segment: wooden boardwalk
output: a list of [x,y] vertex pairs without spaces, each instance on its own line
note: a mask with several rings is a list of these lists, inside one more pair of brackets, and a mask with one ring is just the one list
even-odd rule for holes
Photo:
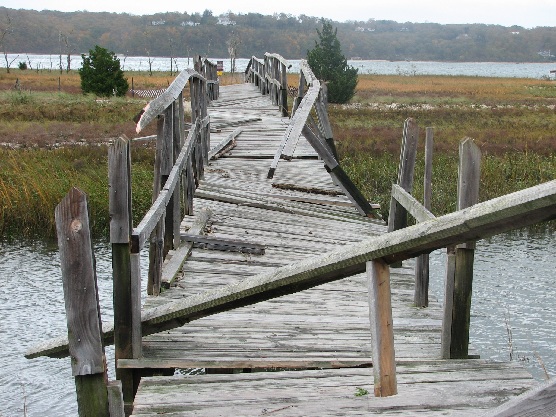
[[[141,359],[119,359],[118,367],[161,370],[204,368],[208,374],[166,376],[142,378],[135,398],[133,415],[282,416],[391,414],[396,415],[473,415],[495,407],[528,389],[534,382],[528,373],[513,363],[498,363],[482,360],[440,360],[442,309],[435,301],[426,309],[413,307],[414,275],[413,264],[407,261],[402,268],[391,270],[393,316],[398,378],[398,396],[374,398],[367,277],[361,274],[292,294],[196,320],[175,329],[143,337],[143,355]],[[211,149],[231,134],[235,135],[236,146],[206,167],[194,199],[195,216],[187,217],[181,225],[185,234],[201,214],[210,216],[203,233],[209,240],[197,243],[185,263],[180,278],[157,297],[149,297],[145,304],[146,309],[226,285],[375,236],[387,233],[383,222],[361,216],[332,180],[310,145],[302,138],[291,161],[281,161],[272,179],[266,179],[270,164],[284,135],[289,119],[251,84],[220,87],[220,96],[209,108],[211,124]],[[215,241],[242,241],[247,248],[240,252],[215,250]]]

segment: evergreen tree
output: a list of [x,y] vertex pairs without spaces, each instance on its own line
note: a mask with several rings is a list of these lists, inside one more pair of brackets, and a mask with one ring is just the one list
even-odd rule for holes
[[83,93],[93,93],[99,96],[108,97],[114,95],[119,96],[123,96],[127,93],[129,86],[127,81],[124,77],[123,72],[120,67],[120,62],[114,53],[106,49],[96,45],[94,50],[89,50],[89,56],[82,55],[83,62],[79,72],[81,80],[81,86]]
[[322,31],[317,30],[319,41],[315,43],[315,48],[307,52],[307,60],[309,65],[318,79],[327,83],[328,91],[328,100],[332,103],[346,103],[353,97],[357,83],[358,69],[348,65],[346,57],[342,54],[340,43],[336,36],[337,32],[337,28],[333,29],[332,24],[322,18]]

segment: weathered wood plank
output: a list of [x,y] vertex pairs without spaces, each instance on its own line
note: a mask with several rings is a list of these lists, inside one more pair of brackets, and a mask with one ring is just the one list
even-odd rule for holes
[[484,417],[547,417],[556,415],[556,381],[550,380],[514,398],[493,410],[485,414]]

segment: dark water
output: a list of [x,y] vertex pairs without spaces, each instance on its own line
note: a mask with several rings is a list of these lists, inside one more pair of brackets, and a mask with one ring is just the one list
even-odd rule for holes
[[[27,360],[23,356],[27,348],[52,337],[66,333],[64,305],[57,246],[36,242],[24,245],[0,245],[0,353],[0,417],[24,416],[24,409],[28,416],[71,416],[77,414],[73,378],[71,374],[69,359],[41,359]],[[554,264],[556,257],[555,236],[551,233],[530,233],[522,231],[496,237],[488,241],[479,242],[477,246],[473,290],[471,342],[482,358],[509,359],[508,327],[512,330],[513,358],[524,363],[539,381],[544,378],[543,365],[550,375],[556,375],[556,318],[553,306],[556,293],[556,276]],[[107,244],[97,243],[95,249],[101,308],[104,321],[111,321],[112,297],[110,253]],[[435,251],[431,257],[431,296],[443,298],[444,251]],[[113,351],[109,349],[107,355],[109,364],[113,364]],[[144,271],[148,259],[142,259]]]

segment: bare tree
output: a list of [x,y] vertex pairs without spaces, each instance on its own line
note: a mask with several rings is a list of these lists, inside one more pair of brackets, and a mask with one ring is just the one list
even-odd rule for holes
[[75,48],[72,48],[72,46],[69,41],[69,36],[65,34],[63,34],[60,30],[59,34],[60,52],[60,73],[62,73],[62,42],[65,48],[66,62],[66,71],[68,74],[71,69],[71,55],[74,51],[75,53]]
[[232,32],[227,42],[228,50],[230,57],[230,70],[232,77],[235,72],[236,66],[236,59],[239,47],[241,40],[238,34],[234,32]]
[[0,22],[0,47],[3,51],[4,57],[6,63],[6,67],[7,73],[10,73],[10,68],[12,63],[20,56],[18,55],[10,61],[8,57],[7,45],[7,41],[8,37],[13,32],[12,25],[12,21],[7,11],[6,13],[6,18],[4,22]]

